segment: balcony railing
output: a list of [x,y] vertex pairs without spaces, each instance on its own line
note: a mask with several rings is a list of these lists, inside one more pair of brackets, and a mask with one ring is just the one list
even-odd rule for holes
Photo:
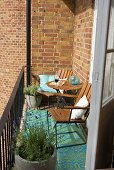
[[0,120],[0,170],[8,170],[12,168],[14,164],[14,147],[13,143],[14,143],[16,137],[15,132],[19,127],[22,114],[23,110],[24,98],[23,90],[24,84],[24,68],[22,68],[22,69],[17,80],[11,95],[7,104]]

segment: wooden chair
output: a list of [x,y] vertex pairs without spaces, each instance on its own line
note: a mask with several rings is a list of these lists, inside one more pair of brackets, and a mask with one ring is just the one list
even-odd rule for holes
[[[70,76],[73,75],[73,71],[70,69],[59,69],[56,74],[58,75],[60,79],[64,79],[65,78],[69,79]],[[40,82],[39,76],[37,75],[32,74],[32,76],[34,84],[39,84]]]
[[[48,111],[52,117],[55,121],[55,125],[56,141],[56,148],[58,147],[57,144],[57,134],[58,136],[57,129],[57,124],[62,123],[68,123],[66,124],[75,123],[75,124],[79,123],[79,127],[82,129],[82,126],[80,126],[82,123],[86,123],[87,117],[88,119],[89,111],[89,104],[88,106],[83,108],[84,107],[70,106],[65,106],[65,108],[54,108],[48,109]],[[77,95],[76,104],[82,96],[86,95],[87,98],[89,103],[90,103],[91,89],[91,84],[87,83],[84,83],[80,92],[78,96]],[[71,120],[73,119],[71,119],[72,109],[86,109],[86,111],[83,118],[75,119]],[[48,131],[49,129],[49,123],[48,125]]]
[[[41,103],[44,103],[45,106],[45,103],[47,97],[47,104],[49,108],[50,106],[51,108],[51,104],[54,103],[52,101],[56,102],[56,96],[58,95],[62,95],[60,93],[58,94],[50,92],[40,91],[37,92],[43,95],[43,102]],[[59,69],[57,73],[57,75],[58,75],[60,79],[64,79],[65,78],[69,79],[69,78],[73,73],[74,72],[70,69]],[[36,84],[40,84],[40,80],[38,76],[37,74],[37,76],[32,74],[34,84],[35,83]],[[51,97],[52,99],[50,102]],[[44,97],[46,97],[45,99]]]
[[60,79],[64,79],[65,78],[69,79],[70,76],[73,75],[73,71],[70,69],[59,69],[57,73],[57,75],[58,75]]

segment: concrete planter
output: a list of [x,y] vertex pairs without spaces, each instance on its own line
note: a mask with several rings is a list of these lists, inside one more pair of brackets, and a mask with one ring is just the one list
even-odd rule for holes
[[56,150],[55,148],[53,155],[49,158],[51,159],[41,161],[37,162],[39,161],[28,161],[22,158],[18,155],[15,155],[15,160],[16,170],[55,170],[57,155]]
[[29,108],[36,108],[40,105],[42,98],[42,96],[36,96],[26,95],[26,99],[28,107]]

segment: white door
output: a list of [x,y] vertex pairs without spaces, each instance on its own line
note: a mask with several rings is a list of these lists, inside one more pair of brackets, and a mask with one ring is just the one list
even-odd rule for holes
[[111,163],[111,159],[112,143],[114,124],[114,90],[114,0],[96,0],[95,3],[97,11],[96,33],[95,51],[94,58],[93,74],[92,79],[92,94],[90,112],[89,122],[88,129],[88,138],[87,147],[86,162],[85,169],[88,170],[92,170],[105,168],[109,168]]

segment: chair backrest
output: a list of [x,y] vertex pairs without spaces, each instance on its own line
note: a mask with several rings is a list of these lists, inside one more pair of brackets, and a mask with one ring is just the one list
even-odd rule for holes
[[73,76],[73,71],[70,69],[59,69],[57,73],[57,74],[61,80],[62,79],[67,78],[68,79],[72,74]]
[[85,94],[89,103],[90,103],[91,91],[91,84],[87,82],[84,82],[82,87],[77,98],[76,103],[80,100],[80,98],[84,96]]
[[[85,94],[90,105],[90,97],[91,97],[91,84],[87,82],[84,82],[82,87],[76,100],[75,106],[76,104],[80,100],[81,97],[83,97]],[[87,120],[89,114],[89,108],[86,110],[85,114],[83,115],[83,119],[79,119],[80,122],[77,123],[81,123],[81,121],[83,121],[83,122]],[[69,116],[69,123],[71,119],[71,114],[72,114],[72,112],[70,113],[70,116]],[[82,120],[80,121],[80,120]]]

